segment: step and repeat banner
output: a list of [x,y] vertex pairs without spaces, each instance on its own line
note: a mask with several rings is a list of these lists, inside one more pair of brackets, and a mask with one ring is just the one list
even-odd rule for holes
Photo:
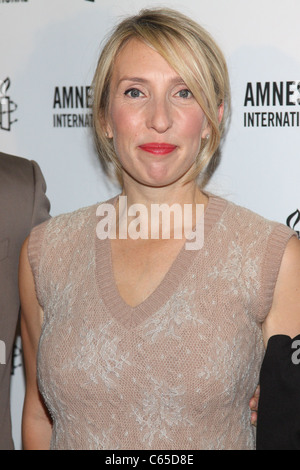
[[[118,192],[119,188],[107,179],[101,168],[94,147],[91,130],[91,110],[89,98],[89,89],[102,42],[110,30],[120,19],[145,7],[168,6],[179,10],[195,19],[211,33],[224,51],[230,71],[232,94],[232,116],[230,128],[222,149],[220,163],[208,186],[209,190],[257,212],[266,217],[286,224],[300,232],[300,63],[299,30],[300,0],[209,0],[193,0],[156,2],[149,0],[0,0],[0,151],[36,160],[44,173],[53,216],[107,199]],[[13,431],[16,449],[21,449],[20,427],[24,388],[21,342],[17,339],[12,375],[12,404]]]

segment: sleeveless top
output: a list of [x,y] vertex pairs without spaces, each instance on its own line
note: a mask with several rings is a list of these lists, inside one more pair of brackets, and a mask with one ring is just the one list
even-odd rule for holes
[[99,219],[96,215],[97,205],[55,217],[35,228],[30,235],[29,258],[35,279],[37,295],[44,312],[44,318],[38,352],[38,381],[40,390],[53,421],[51,449],[165,449],[255,449],[255,430],[250,423],[249,401],[259,381],[259,373],[264,354],[261,326],[271,307],[274,289],[284,249],[294,232],[284,225],[271,221],[224,199],[211,195],[204,216],[204,246],[197,251],[182,249],[158,287],[148,298],[136,307],[130,307],[120,296],[113,276],[109,239],[100,240],[95,233]]

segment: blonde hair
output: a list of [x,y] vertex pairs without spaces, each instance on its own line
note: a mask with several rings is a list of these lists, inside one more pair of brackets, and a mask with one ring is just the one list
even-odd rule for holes
[[[203,170],[209,166],[219,147],[230,111],[230,87],[227,66],[223,54],[208,32],[197,23],[180,12],[166,8],[144,9],[138,14],[127,18],[117,25],[106,42],[99,58],[92,85],[94,99],[93,104],[93,115],[95,139],[99,155],[107,171],[112,165],[117,174],[119,181],[121,181],[121,167],[115,152],[112,139],[108,139],[105,133],[105,123],[109,106],[110,83],[112,75],[114,62],[117,55],[128,41],[134,38],[142,41],[160,54],[181,77],[194,96],[205,114],[210,130],[210,139],[202,139],[200,151],[196,163],[196,168],[193,177],[197,177]],[[220,122],[219,113],[220,105],[224,108],[223,117]]]

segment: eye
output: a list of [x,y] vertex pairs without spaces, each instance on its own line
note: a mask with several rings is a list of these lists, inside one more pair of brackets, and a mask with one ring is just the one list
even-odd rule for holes
[[132,88],[127,90],[126,90],[124,94],[127,96],[131,97],[132,98],[138,98],[142,96],[144,94],[141,91],[136,88]]
[[178,92],[175,94],[181,98],[188,99],[186,98],[191,98],[193,96],[190,90],[186,89],[183,89]]

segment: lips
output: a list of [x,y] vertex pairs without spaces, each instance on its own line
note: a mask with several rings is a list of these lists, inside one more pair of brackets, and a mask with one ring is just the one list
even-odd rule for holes
[[176,149],[176,146],[171,144],[165,143],[149,143],[138,146],[142,149],[147,152],[157,155],[164,155],[170,153]]

